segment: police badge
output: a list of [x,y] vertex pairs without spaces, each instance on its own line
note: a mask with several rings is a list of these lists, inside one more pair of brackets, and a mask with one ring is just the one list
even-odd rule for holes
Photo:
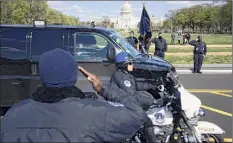
[[125,79],[124,83],[126,87],[130,87],[131,85],[130,81],[126,80]]

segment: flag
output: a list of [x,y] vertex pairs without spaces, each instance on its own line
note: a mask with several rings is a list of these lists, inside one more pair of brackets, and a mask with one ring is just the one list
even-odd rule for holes
[[152,37],[151,26],[151,21],[149,16],[144,5],[143,4],[143,8],[141,17],[139,30],[140,32],[140,36],[144,36],[143,37],[147,35],[148,36],[151,38]]

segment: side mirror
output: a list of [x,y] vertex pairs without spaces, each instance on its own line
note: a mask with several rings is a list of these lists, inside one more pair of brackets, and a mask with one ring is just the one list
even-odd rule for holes
[[113,48],[108,48],[107,53],[107,59],[112,62],[116,61],[115,60],[115,57],[116,53],[115,48],[111,47]]

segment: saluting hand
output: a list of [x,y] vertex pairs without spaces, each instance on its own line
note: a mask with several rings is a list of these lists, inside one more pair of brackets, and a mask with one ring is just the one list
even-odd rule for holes
[[88,80],[89,81],[90,81],[95,91],[99,92],[100,91],[102,87],[102,83],[100,79],[96,75],[89,72],[83,68],[79,66],[78,67],[78,68],[82,73]]

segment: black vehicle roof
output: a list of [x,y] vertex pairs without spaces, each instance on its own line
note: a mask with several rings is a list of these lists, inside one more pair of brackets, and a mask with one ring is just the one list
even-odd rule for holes
[[[68,29],[66,28],[73,29],[87,30],[90,31],[99,31],[104,32],[108,34],[115,32],[113,29],[101,27],[97,27],[93,28],[88,26],[78,26],[62,25],[45,25],[44,28],[61,28]],[[1,24],[0,27],[18,27],[27,28],[31,28],[35,27],[34,25],[24,24]],[[44,26],[37,26],[41,28],[42,27]]]

